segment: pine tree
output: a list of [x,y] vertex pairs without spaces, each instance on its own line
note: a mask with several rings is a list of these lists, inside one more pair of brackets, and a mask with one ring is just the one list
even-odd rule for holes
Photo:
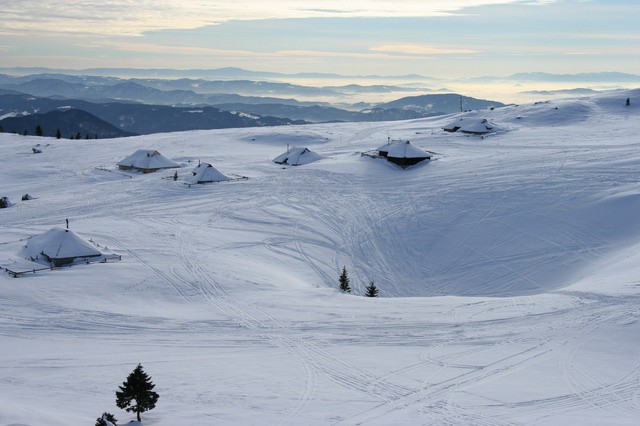
[[371,281],[369,285],[366,288],[366,294],[365,292],[366,297],[377,297],[378,295],[378,290],[373,281]]
[[61,139],[61,132],[59,128],[56,131],[55,137],[57,138],[55,139]]
[[95,426],[117,426],[117,420],[113,414],[106,412],[104,412],[101,417],[97,418],[96,421]]
[[[139,364],[127,378],[123,385],[119,387],[120,391],[116,391],[116,404],[119,408],[124,409],[129,412],[135,412],[137,416],[137,421],[141,422],[140,413],[148,411],[154,408],[159,397],[157,393],[153,391],[155,386],[151,380],[150,376],[145,373],[141,364]],[[135,404],[132,404],[133,400],[135,400]]]
[[43,136],[43,130],[40,124],[37,124],[34,131],[34,135],[37,136]]
[[351,289],[349,283],[349,279],[347,274],[346,267],[345,268],[344,266],[341,274],[339,278],[339,286],[342,291],[347,293],[351,293]]

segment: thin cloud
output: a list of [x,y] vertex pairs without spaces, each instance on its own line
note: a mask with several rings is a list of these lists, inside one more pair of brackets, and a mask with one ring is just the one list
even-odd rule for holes
[[288,57],[321,57],[348,58],[371,59],[410,59],[414,57],[404,56],[390,55],[383,53],[369,53],[347,52],[316,51],[309,50],[284,50],[280,51],[273,52],[274,55]]
[[460,49],[440,48],[426,45],[406,44],[384,44],[386,45],[375,46],[370,48],[371,51],[381,52],[402,53],[412,55],[437,55],[460,54],[471,54],[480,53],[480,51],[467,49]]
[[[63,7],[48,0],[3,0],[3,17],[0,21],[0,31],[23,32],[34,32],[47,31],[65,33],[90,33],[104,35],[141,35],[148,31],[174,29],[191,29],[232,20],[248,20],[327,17],[417,17],[440,16],[453,13],[465,8],[478,6],[517,3],[522,0],[451,0],[446,2],[438,0],[351,0],[347,2],[340,0],[311,1],[301,8],[299,0],[276,0],[269,2],[261,0],[237,0],[233,2],[216,0],[192,0],[188,2],[178,2],[170,0],[87,0],[80,2],[67,1]],[[547,4],[549,0],[536,0],[532,3]]]
[[279,50],[271,52],[260,52],[241,50],[206,48],[187,46],[180,46],[161,44],[120,42],[116,43],[110,42],[98,42],[94,43],[86,43],[81,46],[92,49],[101,49],[108,48],[120,51],[155,54],[189,56],[209,56],[214,55],[218,57],[237,57],[260,58],[302,58],[306,57],[321,58],[327,58],[331,57],[338,58],[381,59],[411,59],[411,56],[391,55],[384,53],[338,52],[310,50]]
[[169,55],[181,55],[185,56],[196,55],[219,55],[250,56],[254,57],[259,55],[259,53],[249,51],[231,50],[208,48],[204,48],[192,46],[174,46],[161,44],[145,43],[131,43],[127,42],[117,43],[98,43],[87,43],[82,46],[90,48],[103,48],[107,47],[119,51],[142,53],[147,53]]

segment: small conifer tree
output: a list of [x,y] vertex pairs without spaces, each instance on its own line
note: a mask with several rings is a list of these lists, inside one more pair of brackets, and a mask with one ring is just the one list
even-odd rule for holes
[[101,417],[97,418],[95,425],[96,426],[117,426],[117,420],[113,414],[106,412],[104,412]]
[[135,412],[137,416],[137,421],[141,422],[140,413],[148,411],[154,408],[159,397],[157,393],[153,391],[155,386],[151,380],[150,376],[145,373],[140,363],[129,376],[116,393],[116,404],[119,408],[124,409],[129,412]]
[[61,139],[61,132],[59,128],[56,131],[55,137],[57,138],[55,139]]
[[378,295],[378,289],[375,285],[373,281],[370,281],[370,284],[366,287],[366,291],[365,295],[368,297],[377,297]]
[[630,99],[629,96],[626,100],[626,106],[630,106]]
[[43,130],[40,124],[37,124],[34,131],[34,135],[37,136],[43,136]]
[[349,284],[349,280],[347,272],[346,267],[343,266],[343,269],[341,274],[339,278],[339,284],[340,290],[347,293],[351,293],[351,289]]

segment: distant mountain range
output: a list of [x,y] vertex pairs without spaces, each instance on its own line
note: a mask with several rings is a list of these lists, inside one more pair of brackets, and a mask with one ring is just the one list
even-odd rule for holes
[[[32,132],[38,123],[50,137],[59,127],[65,138],[72,134],[95,135],[101,138],[189,130],[331,122],[405,120],[470,110],[488,109],[505,106],[499,102],[463,96],[453,93],[435,93],[416,82],[430,79],[419,75],[394,76],[398,79],[412,79],[415,83],[398,85],[367,85],[353,84],[316,87],[279,82],[248,79],[277,77],[342,78],[346,76],[327,74],[282,74],[227,68],[208,70],[154,70],[110,69],[68,70],[0,68],[12,72],[36,71],[40,73],[20,76],[0,74],[0,124],[4,131]],[[470,80],[476,82],[497,80],[508,81],[571,82],[576,81],[609,82],[640,82],[640,75],[613,72],[575,74],[521,73],[506,77],[483,77]],[[339,107],[328,103],[325,99],[344,99],[363,94],[397,94],[413,95],[382,103],[341,103]],[[592,93],[592,89],[574,89],[561,91],[525,92],[538,95],[569,94],[579,95]],[[139,77],[124,79],[113,75],[133,75]],[[372,79],[380,76],[364,76],[359,78]],[[320,100],[300,101],[295,98]]]
[[432,115],[439,115],[448,114],[465,110],[485,109],[505,106],[505,104],[499,102],[480,99],[464,96],[457,94],[435,94],[431,95],[425,95],[405,97],[398,100],[377,105],[378,108],[388,109],[393,108],[407,109]]
[[[0,72],[15,75],[38,74],[62,74],[72,76],[97,76],[110,77],[115,76],[127,78],[180,79],[184,78],[213,80],[218,79],[229,80],[252,79],[273,79],[356,80],[381,80],[385,81],[404,80],[418,82],[440,82],[450,80],[446,78],[438,78],[416,74],[394,75],[387,76],[375,75],[347,75],[327,73],[284,73],[248,70],[234,67],[229,67],[213,69],[192,69],[188,70],[166,69],[101,68],[77,69],[56,69],[40,67],[0,67]],[[518,73],[508,76],[487,76],[466,79],[474,81],[514,81],[581,82],[600,82],[604,83],[617,82],[640,82],[640,75],[620,72],[601,72],[566,74],[558,74],[538,72]]]
[[431,80],[431,78],[415,74],[411,74],[392,76],[368,75],[345,75],[329,73],[284,73],[246,70],[241,68],[231,67],[212,69],[192,69],[188,70],[164,69],[105,68],[73,69],[56,69],[41,67],[7,67],[0,68],[0,72],[19,75],[30,74],[55,73],[70,75],[115,76],[123,77],[166,78],[179,78],[232,79],[276,78],[280,79],[293,78],[324,79],[351,79],[360,80],[364,79],[371,80]]
[[525,94],[540,95],[548,96],[551,95],[563,95],[574,96],[593,95],[601,92],[592,89],[584,88],[576,88],[574,89],[569,89],[547,90],[533,90],[520,92]]
[[[135,79],[125,80],[113,77],[43,74],[18,77],[0,74],[0,118],[10,119],[28,115],[41,115],[55,110],[74,109],[84,111],[128,134],[145,134],[186,130],[300,124],[309,122],[382,121],[412,119],[473,109],[481,109],[502,106],[499,102],[478,99],[452,94],[423,94],[381,104],[358,103],[341,109],[324,102],[301,102],[291,97],[257,96],[263,94],[290,96],[294,94],[323,97],[339,94],[372,93],[419,92],[420,88],[382,85],[364,86],[353,84],[342,86],[311,87],[280,83],[247,80],[217,81],[186,79]],[[5,131],[19,131],[32,127],[28,122],[3,121]],[[83,129],[75,129],[74,133],[84,134]],[[103,124],[96,122],[92,127],[99,128]],[[50,117],[37,117],[48,122]],[[103,130],[104,138],[110,131]]]
[[[252,104],[236,103],[220,104],[215,107],[209,106],[175,107],[164,105],[151,105],[128,101],[89,102],[85,100],[58,99],[8,92],[0,88],[0,117],[6,116],[41,114],[54,110],[71,108],[86,111],[126,132],[142,134],[187,130],[277,125],[303,124],[307,122],[383,121],[412,119],[460,111],[460,100],[464,109],[482,109],[503,106],[502,103],[471,98],[453,94],[427,95],[403,98],[396,101],[364,109],[360,111],[350,111],[322,105],[303,106],[279,104]],[[4,119],[0,123],[6,131],[14,128],[8,125],[3,125]]]
[[[260,117],[242,113],[225,111],[212,107],[183,108],[160,105],[151,105],[117,102],[96,103],[80,100],[56,99],[36,97],[23,94],[2,94],[0,98],[0,116],[7,116],[0,123],[4,130],[21,132],[27,128],[31,134],[35,125],[16,125],[14,118],[25,118],[19,116],[35,116],[40,117],[48,112],[56,110],[79,109],[95,116],[97,120],[106,122],[129,134],[145,134],[189,130],[302,124],[305,122],[273,117]],[[53,131],[60,126],[48,123],[47,128]],[[74,134],[79,131],[84,136],[84,128],[71,129]],[[44,124],[40,123],[44,129]]]
[[410,109],[406,110],[395,108],[368,108],[361,111],[349,111],[333,107],[316,105],[314,106],[302,106],[275,104],[259,104],[255,105],[238,103],[230,103],[226,104],[220,104],[216,106],[225,110],[241,111],[252,114],[257,114],[261,115],[265,114],[283,117],[287,117],[294,120],[303,120],[309,122],[346,122],[383,121],[404,120],[425,117],[425,115],[419,112]]
[[487,76],[467,79],[471,81],[482,82],[502,81],[525,82],[545,82],[568,83],[582,83],[586,82],[597,83],[606,83],[610,84],[617,83],[640,83],[640,75],[627,73],[615,72],[584,73],[568,74],[555,74],[540,72],[531,72],[529,73],[519,73],[504,77]]
[[[280,97],[291,97],[295,96],[316,98],[331,97],[348,97],[354,94],[370,93],[374,94],[387,93],[422,93],[432,91],[426,88],[382,85],[365,86],[353,84],[341,86],[313,87],[283,83],[247,80],[215,81],[183,78],[174,80],[162,79],[132,79],[126,80],[109,77],[100,77],[72,76],[60,74],[42,74],[16,77],[0,73],[0,88],[41,96],[53,96],[80,99],[116,99],[137,101],[146,103],[173,104],[213,104],[229,102],[258,103],[281,103],[303,105],[316,105],[320,102],[299,102],[294,99],[284,100]],[[229,99],[229,95],[250,97],[250,99]]]
[[351,111],[325,106],[300,106],[273,104],[250,105],[239,103],[220,104],[216,106],[226,110],[235,110],[247,112],[254,114],[265,114],[314,122],[347,121],[381,121],[404,120],[454,113],[463,110],[497,108],[505,105],[499,102],[484,100],[453,94],[429,94],[402,98],[395,101],[366,107],[359,111]]

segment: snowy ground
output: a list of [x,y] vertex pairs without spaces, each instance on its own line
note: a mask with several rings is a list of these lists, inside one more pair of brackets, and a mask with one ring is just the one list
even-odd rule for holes
[[[144,425],[455,424],[492,425],[535,424],[638,425],[640,407],[640,106],[624,107],[626,96],[638,99],[640,90],[621,95],[548,102],[467,114],[488,119],[506,130],[484,138],[439,131],[456,116],[403,122],[342,124],[175,133],[114,140],[69,141],[0,134],[0,196],[8,196],[14,205],[0,211],[0,266],[18,258],[27,238],[70,220],[72,230],[123,257],[119,262],[76,266],[14,278],[0,272],[0,425],[91,425],[103,411],[113,412],[123,425],[135,416],[115,408],[115,390],[140,361],[153,379],[160,397],[157,408],[143,415]],[[437,153],[434,161],[405,169],[358,154],[380,146],[386,139],[410,139],[412,144]],[[114,164],[138,149],[154,149],[183,164],[178,181],[166,179],[173,171],[144,175],[116,170]],[[226,175],[248,176],[249,180],[188,187],[183,181],[199,160],[209,162]],[[270,162],[289,145],[306,146],[326,158],[308,165],[284,168]],[[353,296],[337,292],[337,277],[344,264],[350,274]],[[376,282],[382,298],[361,297],[370,279]],[[30,153],[38,142],[43,153]],[[36,199],[19,201],[26,192]]]

